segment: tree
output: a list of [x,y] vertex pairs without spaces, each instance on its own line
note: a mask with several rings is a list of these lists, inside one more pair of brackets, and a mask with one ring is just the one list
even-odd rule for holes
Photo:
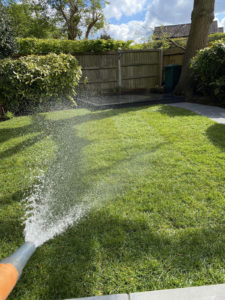
[[[6,7],[3,4],[0,0],[0,59],[5,58],[11,55],[16,52],[17,49],[16,44],[14,38],[14,34],[11,26],[11,22],[10,17],[7,13]],[[0,98],[0,119],[5,119],[5,112]]]
[[8,13],[10,14],[14,31],[17,37],[27,37],[46,38],[50,38],[59,35],[60,28],[59,30],[56,25],[57,20],[49,16],[48,14],[46,2],[41,0],[37,1],[33,0],[23,0],[19,2],[18,1],[10,0],[7,5]]
[[[97,0],[91,0],[90,6],[91,7],[86,10],[85,17],[86,30],[85,37],[86,38],[88,39],[89,35],[92,30],[96,32],[98,30],[104,27],[105,22],[105,18],[102,9],[102,5],[101,1]],[[105,1],[105,3],[109,3],[107,2]]]
[[104,17],[103,10],[104,6],[109,3],[105,0],[47,0],[52,8],[55,9],[63,22],[67,32],[68,40],[74,40],[84,35],[85,39],[89,37],[91,31],[96,31],[104,27],[105,18]]
[[16,44],[14,38],[14,33],[12,29],[10,17],[8,14],[5,5],[4,7],[1,1],[0,2],[0,58],[8,57],[9,56],[16,52]]
[[178,84],[175,90],[175,94],[184,94],[187,98],[191,98],[193,94],[193,79],[192,71],[190,68],[190,62],[192,58],[196,55],[197,51],[203,48],[207,45],[210,26],[214,19],[214,14],[215,0],[194,0],[194,7],[192,13],[192,20],[189,38],[188,39],[187,44],[181,76]]
[[104,40],[108,40],[113,38],[108,34],[105,32],[101,34],[99,38]]

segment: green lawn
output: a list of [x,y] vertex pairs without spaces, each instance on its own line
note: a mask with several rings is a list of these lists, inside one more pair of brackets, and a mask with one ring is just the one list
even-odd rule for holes
[[[32,187],[41,169],[48,173],[52,170],[67,174],[68,185],[62,193],[62,204],[69,199],[69,203],[85,198],[97,202],[93,209],[82,218],[79,223],[37,249],[26,268],[17,286],[9,298],[18,300],[45,299],[58,299],[96,295],[132,292],[222,283],[225,282],[225,143],[225,127],[206,118],[182,109],[160,105],[148,107],[100,111],[92,112],[84,109],[61,111],[25,117],[18,117],[0,124],[0,259],[8,255],[24,242],[22,219],[25,211],[20,203],[22,199],[32,191]],[[71,195],[66,194],[71,187]]]

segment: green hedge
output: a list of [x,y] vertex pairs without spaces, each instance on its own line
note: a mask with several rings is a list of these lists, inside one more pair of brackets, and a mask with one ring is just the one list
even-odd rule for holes
[[[151,40],[151,41],[140,44],[135,44],[130,47],[132,49],[163,49],[176,48],[177,46],[171,42],[170,41],[162,40]],[[173,39],[174,42],[178,45],[184,47],[186,47],[187,39],[186,39],[180,38],[182,39]]]
[[225,103],[225,43],[221,41],[216,41],[218,42],[214,42],[212,46],[199,51],[197,55],[192,59],[191,67],[193,68],[198,89],[206,95],[210,96],[216,101]]
[[26,57],[22,57],[18,59],[11,59],[9,58],[0,60],[0,101],[7,110],[17,113],[28,111],[34,111],[49,107],[52,105],[72,103],[75,104],[74,98],[75,94],[75,88],[78,84],[81,74],[81,69],[75,57],[71,55],[62,54],[58,55],[54,54],[50,54],[45,56],[39,56],[31,55]]
[[24,38],[18,38],[17,41],[19,49],[19,55],[28,55],[32,54],[43,55],[50,53],[60,54],[61,53],[75,55],[78,53],[86,53],[90,52],[95,53],[118,50],[119,48],[123,50],[128,49],[132,41],[124,42],[124,41],[104,40],[100,39],[94,40],[73,40],[75,41],[68,40],[46,39]]
[[225,33],[216,33],[214,34],[210,34],[209,37],[209,42],[212,42],[217,41],[223,39],[225,39]]
[[[157,49],[164,48],[162,49],[172,48],[176,47],[176,45],[169,41],[166,41],[166,39],[164,40],[151,40],[147,42],[145,42],[141,44],[135,44],[130,47],[132,49]],[[217,41],[223,39],[225,40],[225,33],[217,33],[209,35],[209,43],[212,44],[212,42]],[[176,38],[172,39],[175,43],[185,48],[187,43],[187,38]]]

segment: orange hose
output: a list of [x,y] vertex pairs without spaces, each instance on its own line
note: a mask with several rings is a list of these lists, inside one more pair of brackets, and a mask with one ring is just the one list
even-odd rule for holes
[[8,263],[9,264],[0,264],[0,300],[5,300],[8,296],[12,290],[16,283],[18,279],[19,275],[17,270],[12,264]]

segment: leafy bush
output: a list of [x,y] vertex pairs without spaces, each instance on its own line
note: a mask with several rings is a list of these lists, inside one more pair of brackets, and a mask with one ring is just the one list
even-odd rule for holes
[[74,55],[78,53],[84,53],[88,52],[97,53],[101,52],[117,50],[120,48],[124,50],[129,48],[132,41],[125,42],[123,41],[115,41],[111,39],[107,40],[98,39],[96,40],[73,40],[75,41],[68,40],[46,39],[25,38],[21,38],[17,40],[20,51],[19,54],[22,55],[27,55],[34,54],[41,55],[51,53],[59,54],[62,53]]
[[223,39],[224,37],[225,39],[225,33],[216,33],[214,34],[210,34],[209,37],[209,42],[212,42]]
[[130,48],[133,49],[164,49],[175,48],[179,46],[186,47],[187,39],[183,38],[177,38],[171,40],[175,42],[173,44],[169,39],[159,40],[152,40],[152,39],[147,42],[145,42],[141,44],[136,44],[131,46]]
[[[155,39],[153,35],[153,38],[149,39],[149,41],[139,44],[135,44],[130,47],[132,49],[162,49],[175,48],[177,47],[176,44],[185,48],[187,43],[187,38],[175,38],[171,39],[171,40],[165,37],[164,39]],[[225,33],[217,33],[209,35],[209,43],[211,44],[216,41],[225,39]],[[170,41],[172,40],[173,42]]]
[[4,6],[3,6],[0,1],[0,58],[8,57],[9,56],[16,52],[16,44],[14,39],[14,35],[12,30],[9,16],[6,12],[6,10]]
[[71,101],[75,104],[73,96],[75,96],[75,88],[78,84],[81,74],[81,68],[74,56],[62,54],[58,55],[54,54],[50,54],[45,56],[35,56],[33,55],[16,59],[6,59],[0,60],[0,77],[1,81],[0,88],[0,100],[7,111],[8,110],[17,113],[27,111],[33,111],[37,108],[44,108],[56,104],[72,103],[67,100]]
[[7,111],[5,115],[6,120],[8,120],[14,118],[14,114],[12,112],[8,111]]
[[194,71],[195,77],[197,83],[198,89],[204,93],[204,94],[209,95],[215,100],[220,101],[225,101],[225,43],[221,42],[215,42],[211,47],[200,50],[196,56],[192,60],[191,65]]

